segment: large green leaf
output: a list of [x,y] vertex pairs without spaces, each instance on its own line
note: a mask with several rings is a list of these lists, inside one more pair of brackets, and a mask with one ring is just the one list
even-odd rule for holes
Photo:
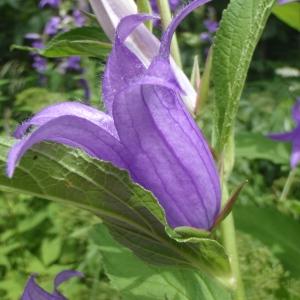
[[251,59],[256,46],[264,28],[266,22],[271,12],[272,6],[275,0],[232,0],[227,8],[224,12],[216,37],[213,50],[213,80],[215,88],[215,115],[216,119],[215,130],[215,134],[216,148],[218,152],[222,152],[232,132],[241,94],[243,89]]
[[111,49],[111,44],[107,41],[105,36],[99,28],[95,27],[83,27],[79,28],[72,29],[66,32],[61,33],[56,36],[46,44],[45,48],[41,49],[24,46],[16,45],[12,45],[11,49],[16,49],[33,52],[49,58],[76,56],[85,56],[99,58],[105,58],[109,53]]
[[281,261],[285,268],[290,271],[292,275],[300,277],[300,267],[299,263],[300,251],[300,241],[299,237],[300,229],[300,222],[295,220],[291,217],[284,215],[273,208],[267,207],[259,207],[247,205],[248,206],[237,205],[234,210],[236,223],[238,229],[249,234],[258,239],[270,248],[273,252]]
[[299,31],[300,31],[300,3],[299,3],[293,2],[295,3],[288,3],[284,5],[278,5],[280,4],[275,5],[272,11],[274,15],[287,24],[293,28]]
[[[222,246],[216,241],[211,239],[195,237],[186,243],[180,243],[169,237],[165,230],[166,225],[163,212],[153,195],[138,185],[132,182],[127,172],[118,169],[108,163],[93,159],[79,151],[53,144],[40,144],[28,152],[21,162],[15,173],[13,179],[8,179],[2,171],[0,175],[0,189],[4,190],[31,194],[47,199],[72,204],[92,212],[101,217],[117,240],[127,246],[143,259],[151,263],[182,266],[192,268],[197,268],[214,276],[226,284],[231,284],[231,273],[228,258]],[[8,151],[13,142],[2,139],[0,143],[0,169],[4,170]]]
[[178,268],[152,266],[145,263],[132,254],[132,252],[115,242],[107,230],[103,225],[96,225],[93,236],[94,240],[99,247],[102,255],[106,272],[112,284],[121,294],[124,300],[183,300],[231,300],[229,292],[217,284],[209,278],[201,274],[197,271]]
[[243,157],[247,159],[262,159],[269,160],[275,163],[282,164],[289,164],[289,159],[290,153],[288,144],[274,141],[269,138],[258,133],[248,132],[241,132],[236,134],[236,157]]

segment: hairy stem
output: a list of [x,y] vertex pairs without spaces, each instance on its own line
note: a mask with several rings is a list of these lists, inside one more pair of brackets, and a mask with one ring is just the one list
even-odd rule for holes
[[[169,2],[168,0],[157,0],[157,2],[161,18],[162,26],[164,30],[165,30],[170,23],[172,19],[172,17]],[[180,68],[182,68],[182,66],[180,52],[177,40],[176,34],[175,33],[172,41],[171,50],[171,52],[173,57],[175,61]]]

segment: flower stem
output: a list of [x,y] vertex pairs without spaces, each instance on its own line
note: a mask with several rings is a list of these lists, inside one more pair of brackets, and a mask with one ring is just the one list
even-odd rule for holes
[[[165,30],[170,23],[172,19],[172,17],[169,2],[168,0],[157,0],[157,2],[161,18],[162,26],[164,30]],[[175,61],[180,68],[182,68],[182,66],[180,52],[177,40],[176,34],[175,33],[172,41],[171,50],[171,52],[173,57]]]
[[296,173],[297,173],[297,169],[295,168],[293,168],[289,173],[289,174],[286,181],[282,192],[280,196],[279,201],[285,201],[290,191],[292,185],[294,181]]

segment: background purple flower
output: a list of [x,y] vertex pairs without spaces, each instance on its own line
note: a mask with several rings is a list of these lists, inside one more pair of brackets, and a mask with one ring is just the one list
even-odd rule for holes
[[32,66],[37,72],[42,74],[45,73],[45,72],[47,68],[47,60],[42,57],[39,55],[32,54],[34,55],[32,55],[33,59],[33,63]]
[[50,19],[46,24],[44,31],[45,34],[50,35],[48,36],[54,35],[58,32],[60,24],[61,24],[61,18],[57,16],[54,16],[50,18]]
[[278,4],[282,4],[281,5],[293,2],[296,2],[300,0],[278,0]]
[[204,42],[211,43],[212,43],[214,34],[217,31],[219,24],[216,20],[216,12],[214,8],[212,7],[208,7],[208,13],[207,20],[206,18],[203,22],[203,24],[206,30],[200,34],[200,40]]
[[60,4],[60,0],[41,0],[39,4],[39,6],[43,8],[44,7],[48,5],[50,7],[54,8],[58,8]]
[[294,168],[299,164],[300,160],[300,97],[298,97],[296,102],[292,109],[292,117],[295,123],[296,123],[296,127],[292,130],[290,132],[269,134],[268,136],[274,140],[285,142],[290,142],[292,145],[292,151],[290,160],[290,164],[292,168]]
[[86,20],[85,16],[79,11],[81,10],[75,9],[73,12],[72,17],[73,15],[74,22],[77,27],[81,27],[85,25]]
[[[170,7],[172,11],[176,10],[176,9],[182,1],[180,0],[169,0]],[[158,4],[157,6],[157,1],[155,0],[150,0],[150,2],[153,12],[157,14],[159,13]]]
[[59,67],[62,72],[65,73],[69,71],[73,71],[81,73],[83,70],[80,63],[81,63],[81,60],[79,56],[74,56],[66,59],[61,63]]
[[207,19],[203,21],[204,25],[210,34],[211,33],[215,33],[217,31],[219,24],[217,21],[209,19]]

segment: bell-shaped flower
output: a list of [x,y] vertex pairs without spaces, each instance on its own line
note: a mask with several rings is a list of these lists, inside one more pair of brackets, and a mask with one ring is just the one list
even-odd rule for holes
[[[113,40],[115,36],[115,31],[121,19],[129,15],[137,14],[137,6],[133,0],[119,1],[121,0],[90,0],[91,5],[101,26],[109,38]],[[141,25],[126,39],[125,44],[137,57],[141,61],[145,67],[149,67],[150,63],[157,54],[160,46],[159,40],[143,25]],[[196,92],[186,75],[184,73],[171,58],[171,65],[177,79],[181,84],[186,94],[182,95],[182,99],[190,112],[194,113],[196,105]]]
[[[164,210],[168,224],[172,227],[188,226],[209,231],[215,222],[220,210],[221,193],[218,173],[207,142],[182,101],[181,96],[185,91],[176,78],[170,65],[170,44],[175,30],[187,14],[210,0],[195,0],[185,7],[174,19],[162,37],[159,53],[152,61],[149,68],[145,67],[133,52],[127,48],[124,42],[134,29],[143,22],[156,17],[145,15],[134,15],[123,18],[117,29],[114,46],[106,66],[103,83],[103,97],[107,113],[79,103],[69,102],[62,103],[46,108],[19,126],[14,136],[22,139],[10,150],[7,167],[8,176],[12,176],[17,163],[25,152],[34,144],[47,140],[82,149],[93,157],[113,163],[117,167],[127,169],[133,180],[152,192],[156,197]],[[37,127],[32,133],[23,137],[30,126]]]
[[298,164],[300,160],[300,97],[298,97],[296,102],[292,109],[292,113],[291,114],[293,119],[296,124],[295,128],[289,132],[281,133],[277,133],[269,134],[268,136],[274,140],[285,142],[290,142],[292,145],[292,151],[290,160],[290,164],[292,168],[295,168]]
[[68,280],[73,277],[83,277],[83,274],[77,271],[68,270],[66,271],[61,272],[55,277],[54,284],[54,289],[53,293],[49,293],[43,289],[36,283],[35,279],[35,275],[32,275],[28,281],[24,290],[21,300],[68,300],[58,291],[58,287],[64,282]]

